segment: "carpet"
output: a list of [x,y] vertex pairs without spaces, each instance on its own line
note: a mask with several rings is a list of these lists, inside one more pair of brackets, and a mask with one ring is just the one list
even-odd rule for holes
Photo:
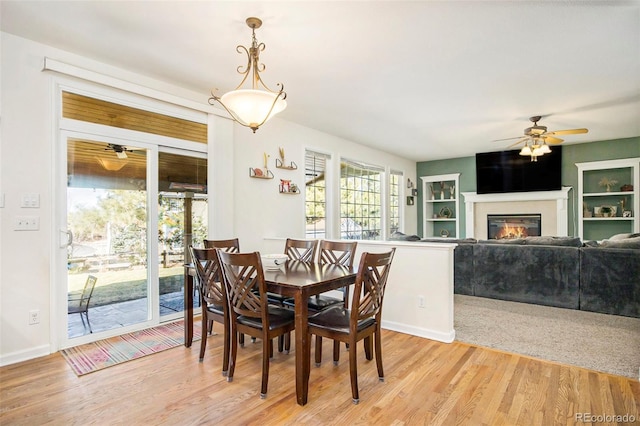
[[458,341],[520,354],[606,373],[638,379],[640,364],[640,319],[582,311],[498,300],[469,296],[455,295],[454,327]]
[[[93,372],[179,346],[184,344],[184,321],[178,321],[160,325],[155,327],[126,334],[62,350],[61,353],[72,369],[79,376]],[[200,321],[194,321],[194,340],[200,339]]]

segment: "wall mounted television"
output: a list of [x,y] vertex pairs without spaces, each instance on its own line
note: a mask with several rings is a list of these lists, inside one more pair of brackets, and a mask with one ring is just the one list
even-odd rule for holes
[[561,181],[562,151],[562,146],[553,146],[551,153],[538,157],[536,162],[532,162],[529,156],[519,156],[519,150],[480,153],[476,153],[476,178],[478,194],[560,190],[562,185]]

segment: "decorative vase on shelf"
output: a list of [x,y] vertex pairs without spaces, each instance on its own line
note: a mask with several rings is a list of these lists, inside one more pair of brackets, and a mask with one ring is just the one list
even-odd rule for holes
[[604,187],[606,188],[606,192],[611,192],[611,187],[616,185],[618,182],[617,180],[605,177],[603,177],[599,182],[599,186]]
[[440,195],[440,199],[443,200],[444,200],[444,191],[441,191]]

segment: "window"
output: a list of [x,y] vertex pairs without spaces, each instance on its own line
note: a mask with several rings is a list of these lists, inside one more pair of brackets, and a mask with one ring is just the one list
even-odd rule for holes
[[326,227],[326,164],[330,157],[328,155],[306,150],[305,155],[305,205],[306,227],[306,238],[327,238]]
[[389,225],[388,227],[390,235],[400,230],[400,206],[401,184],[403,181],[403,176],[402,172],[392,170],[389,179]]
[[376,240],[382,239],[382,203],[381,184],[383,169],[379,167],[343,160],[341,164],[340,180],[341,194],[340,214],[341,218],[340,227],[340,238],[345,239],[353,239]]

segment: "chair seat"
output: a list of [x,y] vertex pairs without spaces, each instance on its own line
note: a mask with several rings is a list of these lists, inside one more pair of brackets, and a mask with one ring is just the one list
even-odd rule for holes
[[208,304],[206,308],[206,310],[212,313],[218,314],[220,315],[224,315],[224,311],[223,306],[219,305],[212,304]]
[[[350,320],[351,310],[346,309],[342,306],[334,305],[309,317],[308,320],[309,325],[324,329],[328,329],[344,333],[349,333],[350,325]],[[357,329],[360,330],[370,326],[375,323],[375,318],[367,318],[358,323]]]
[[68,314],[78,313],[82,313],[86,312],[86,309],[84,307],[78,306],[69,306],[68,309]]
[[[327,308],[334,305],[343,305],[344,301],[340,299],[324,295],[318,295],[309,297],[308,302],[308,307],[310,311],[318,312]],[[286,306],[294,308],[292,307],[296,306],[293,298],[288,298],[282,303]]]
[[283,296],[280,295],[275,293],[267,292],[266,295],[267,295],[267,299],[270,304],[274,304],[276,305],[283,306],[285,301],[290,298],[289,297]]
[[[294,321],[295,315],[293,311],[276,306],[269,306],[269,321],[270,329],[277,328]],[[258,329],[262,329],[262,323],[261,318],[250,317],[241,315],[237,317],[237,322]]]

